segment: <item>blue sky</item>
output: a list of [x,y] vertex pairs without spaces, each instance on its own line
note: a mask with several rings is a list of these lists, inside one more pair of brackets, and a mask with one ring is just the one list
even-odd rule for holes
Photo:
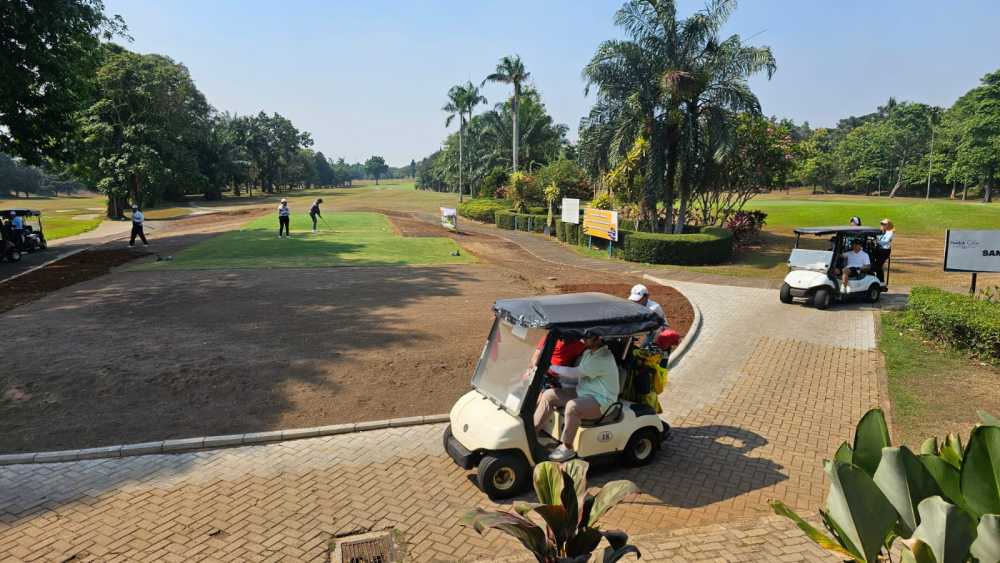
[[[574,140],[579,119],[587,113],[593,101],[584,96],[580,71],[602,40],[620,36],[611,19],[621,0],[521,0],[456,2],[437,0],[417,2],[300,0],[283,2],[256,0],[105,0],[107,12],[124,16],[134,39],[131,50],[161,53],[187,65],[199,87],[217,109],[242,113],[279,112],[313,135],[316,150],[354,162],[378,153],[397,166],[436,150],[446,133],[442,107],[449,86],[468,80],[479,83],[505,54],[520,54],[553,117],[569,126]],[[867,114],[890,96],[947,106],[989,72],[1000,68],[1000,2],[961,0],[744,0],[732,17],[724,33],[738,33],[758,45],[771,45],[779,65],[773,80],[755,79],[752,84],[767,114],[808,121],[815,126],[832,126],[841,116]],[[483,91],[491,105],[510,95],[507,88],[488,84]],[[682,15],[698,10],[704,2],[679,0]]]

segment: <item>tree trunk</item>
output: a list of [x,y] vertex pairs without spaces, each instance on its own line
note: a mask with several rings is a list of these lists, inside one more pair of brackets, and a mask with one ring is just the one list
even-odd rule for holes
[[520,89],[520,84],[516,82],[514,85],[513,110],[512,118],[513,122],[513,153],[512,157],[513,171],[515,174],[518,170],[519,152],[519,125],[518,121]]
[[898,169],[898,174],[896,183],[893,188],[890,192],[889,197],[894,198],[899,190],[903,187],[902,180],[902,162]]
[[464,126],[463,118],[460,114],[460,127],[459,150],[459,166],[458,185],[459,189],[460,203],[463,202],[463,188],[462,184],[463,162],[463,148]]
[[687,114],[689,133],[690,154],[681,170],[680,185],[680,202],[677,216],[674,222],[673,233],[678,234],[682,233],[686,221],[687,209],[692,190],[693,170],[693,163],[698,157],[697,104],[687,103]]
[[931,177],[933,156],[934,144],[934,130],[932,124],[931,130],[932,136],[931,134],[930,150],[928,158],[928,170],[927,181],[926,194],[925,199],[929,200],[930,196],[931,188]]
[[666,214],[664,227],[664,231],[668,232],[672,229],[674,220],[675,184],[679,156],[678,149],[679,144],[677,139],[673,139],[667,144],[666,167],[663,190],[663,199],[666,210]]
[[967,197],[967,193],[968,183],[966,180],[964,183],[963,181],[963,186],[962,201],[965,201]]
[[139,205],[139,182],[137,174],[133,173],[130,177],[130,192],[133,204]]
[[992,203],[992,188],[993,180],[992,176],[988,178],[984,184],[984,194],[983,203]]
[[954,200],[956,196],[957,183],[958,182],[953,180],[953,183],[951,191],[949,197],[949,199]]

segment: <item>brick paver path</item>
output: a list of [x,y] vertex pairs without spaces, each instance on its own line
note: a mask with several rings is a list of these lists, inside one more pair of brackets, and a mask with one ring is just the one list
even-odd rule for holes
[[[497,532],[481,537],[458,524],[462,512],[473,506],[493,506],[441,450],[441,424],[195,453],[0,468],[0,561],[326,561],[330,542],[344,534],[389,528],[399,529],[410,561],[518,560],[524,557],[517,544]],[[773,290],[672,281],[699,306],[705,320],[699,339],[672,374],[664,402],[674,435],[655,463],[639,470],[597,465],[590,471],[593,484],[624,478],[636,481],[642,492],[607,515],[606,526],[628,530],[648,560],[836,561],[808,542],[789,522],[771,515],[765,501],[776,497],[807,513],[821,505],[826,491],[820,464],[850,433],[862,412],[883,402],[872,312],[864,307],[840,307],[827,312],[780,304]]]

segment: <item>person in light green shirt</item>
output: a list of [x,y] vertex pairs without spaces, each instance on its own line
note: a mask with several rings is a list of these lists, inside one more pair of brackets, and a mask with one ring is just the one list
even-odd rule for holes
[[550,366],[550,370],[558,375],[563,387],[545,390],[540,396],[534,416],[535,429],[543,428],[556,407],[565,406],[565,422],[560,444],[549,456],[554,461],[563,461],[573,458],[576,454],[573,445],[581,420],[599,418],[611,404],[617,400],[619,393],[619,374],[617,364],[613,355],[600,337],[591,335],[584,338],[586,349],[583,353],[577,367],[563,366]]

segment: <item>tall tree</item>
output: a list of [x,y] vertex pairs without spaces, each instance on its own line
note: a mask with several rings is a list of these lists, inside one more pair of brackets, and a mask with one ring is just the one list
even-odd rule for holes
[[0,3],[0,109],[0,150],[19,156],[34,164],[46,157],[65,158],[65,143],[75,125],[73,116],[91,96],[92,79],[100,63],[100,41],[126,32],[124,22],[119,16],[105,17],[103,3],[99,0],[7,0]]
[[519,154],[518,146],[519,140],[519,127],[518,118],[522,85],[530,78],[530,73],[526,71],[523,63],[518,55],[503,57],[499,62],[494,72],[484,79],[483,84],[490,82],[512,84],[514,89],[512,99],[513,107],[512,162],[512,172],[518,172]]
[[460,85],[456,85],[451,87],[448,92],[448,101],[441,109],[449,114],[446,119],[446,127],[450,126],[453,119],[458,116],[459,124],[459,160],[458,181],[459,201],[463,201],[463,193],[464,193],[462,180],[463,172],[463,143],[465,124],[465,120],[464,113],[467,95],[464,87]]
[[367,174],[376,180],[376,185],[378,185],[380,178],[388,171],[388,167],[383,157],[381,156],[372,156],[365,162],[364,167]]
[[992,194],[1000,169],[1000,70],[983,76],[981,85],[971,90],[960,98],[953,109],[958,121],[959,139],[954,166],[965,178],[977,178],[983,188],[983,201],[987,203],[992,202]]

